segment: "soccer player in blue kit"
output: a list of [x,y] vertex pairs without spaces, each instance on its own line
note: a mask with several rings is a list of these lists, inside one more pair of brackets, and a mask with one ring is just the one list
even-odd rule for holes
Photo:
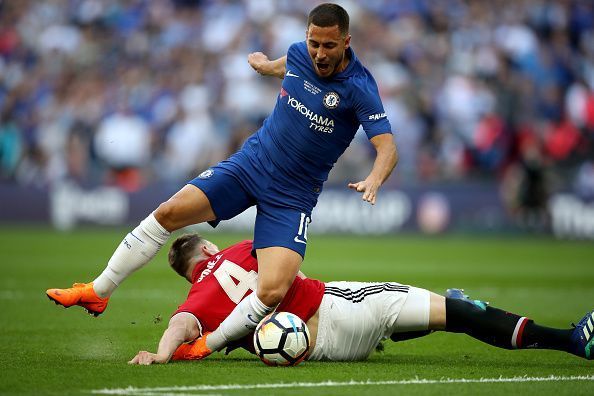
[[364,200],[374,205],[378,190],[391,173],[397,163],[397,151],[375,81],[350,48],[349,16],[341,6],[327,3],[318,6],[309,13],[305,42],[294,43],[284,57],[271,61],[262,53],[251,53],[247,61],[258,73],[284,78],[274,110],[258,131],[248,138],[241,150],[227,159],[203,172],[158,208],[125,237],[112,256],[105,270],[92,283],[76,284],[70,289],[48,289],[47,297],[64,306],[80,305],[96,316],[104,311],[111,294],[124,279],[151,260],[173,231],[192,224],[207,222],[214,226],[220,221],[232,218],[251,206],[257,206],[253,244],[260,265],[257,285],[252,274],[231,265],[224,289],[232,299],[240,300],[250,288],[257,290],[241,302],[216,330],[195,341],[196,351],[204,356],[249,333],[263,317],[275,309],[287,292],[300,268],[306,250],[308,225],[319,195],[330,170],[351,142],[360,125],[377,152],[373,168],[365,180],[347,186],[361,193]]

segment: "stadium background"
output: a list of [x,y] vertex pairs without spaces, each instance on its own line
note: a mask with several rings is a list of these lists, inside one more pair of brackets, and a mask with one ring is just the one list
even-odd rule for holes
[[[279,0],[224,1],[0,0],[0,393],[77,394],[103,388],[153,387],[146,392],[124,391],[120,394],[190,393],[261,394],[261,390],[220,390],[231,383],[382,381],[498,378],[521,378],[509,384],[431,384],[274,390],[274,394],[373,394],[400,391],[427,394],[460,393],[584,394],[589,386],[569,377],[582,374],[593,381],[591,363],[556,352],[531,351],[515,353],[489,348],[464,336],[440,334],[403,344],[386,344],[386,354],[376,354],[366,363],[332,365],[309,362],[289,372],[270,370],[244,354],[213,358],[201,363],[139,368],[124,365],[139,349],[154,349],[171,313],[184,298],[187,286],[166,267],[165,248],[152,263],[127,280],[103,317],[93,320],[75,309],[59,310],[46,300],[43,290],[89,279],[99,273],[124,233],[198,172],[233,152],[272,109],[281,81],[259,76],[246,64],[247,53],[260,50],[272,57],[282,56],[291,42],[304,39],[306,13],[318,2]],[[305,273],[324,280],[395,280],[442,292],[448,287],[464,287],[472,295],[553,326],[565,327],[592,308],[594,269],[594,3],[587,0],[544,1],[374,0],[340,2],[351,14],[352,47],[375,76],[398,143],[401,161],[372,209],[345,185],[367,176],[375,153],[360,133],[332,172],[313,217]],[[222,246],[250,237],[254,212],[249,212],[213,231],[206,226],[200,230]],[[223,388],[179,390],[171,386],[218,385]]]
[[[271,111],[280,85],[278,79],[261,77],[250,69],[245,56],[259,49],[273,58],[283,55],[291,42],[304,39],[304,20],[315,1],[82,1],[1,1],[0,22],[0,191],[5,198],[0,213],[0,221],[50,222],[60,228],[70,229],[80,222],[121,224],[134,223],[191,177],[235,151]],[[594,96],[594,5],[588,1],[412,1],[344,2],[351,15],[352,47],[375,76],[398,143],[401,162],[384,190],[384,208],[370,212],[344,189],[346,182],[364,178],[371,166],[373,150],[361,132],[332,173],[326,189],[337,188],[337,194],[324,194],[310,231],[385,232],[420,230],[432,233],[447,230],[552,232],[561,237],[594,238]],[[360,230],[355,224],[385,210],[391,215],[371,217],[370,226]],[[234,228],[249,230],[253,214]]]

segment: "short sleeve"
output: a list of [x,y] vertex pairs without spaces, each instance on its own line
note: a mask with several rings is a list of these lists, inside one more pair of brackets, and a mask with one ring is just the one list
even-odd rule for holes
[[203,330],[202,325],[199,319],[192,313],[188,311],[183,311],[185,310],[180,311],[179,309],[170,317],[172,318],[176,316],[186,315],[189,316],[195,320],[197,324],[199,331],[200,336],[203,336]]
[[299,52],[298,46],[299,48],[299,43],[294,43],[288,48],[287,53],[287,58],[290,59],[295,58],[293,57],[298,56],[298,50]]
[[[208,298],[212,298],[212,294],[208,293],[208,287],[199,287],[193,286],[190,291],[186,299],[177,309],[172,315],[172,317],[178,314],[185,313],[193,315],[198,320],[207,318],[208,310],[208,305],[204,303],[210,300]],[[202,322],[199,326],[202,332]]]
[[308,67],[309,58],[307,54],[307,47],[305,41],[293,43],[290,47],[287,52],[287,64],[288,70],[293,67],[293,73],[301,69]]
[[176,311],[172,315],[172,317],[178,314],[183,313],[187,313],[191,314],[198,319],[199,314],[201,310],[200,300],[197,300],[195,295],[190,297],[180,305]]
[[358,120],[369,139],[375,136],[386,133],[392,133],[390,124],[387,118],[379,93],[376,82],[369,72],[366,71],[365,78],[361,78],[354,82],[355,88],[354,103],[356,115]]

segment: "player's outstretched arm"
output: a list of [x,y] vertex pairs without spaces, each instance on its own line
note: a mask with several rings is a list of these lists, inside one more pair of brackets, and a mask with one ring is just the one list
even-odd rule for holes
[[141,351],[131,360],[127,363],[132,364],[146,365],[167,363],[171,358],[173,354],[182,343],[194,340],[200,335],[200,332],[196,320],[192,315],[181,313],[172,317],[167,328],[164,333],[159,343],[157,354],[146,351]]
[[391,133],[387,133],[373,136],[370,140],[376,150],[376,158],[371,172],[365,180],[355,183],[349,183],[347,187],[363,193],[362,199],[372,204],[375,204],[377,193],[380,187],[391,174],[398,161],[398,154],[395,142]]
[[286,71],[286,55],[282,57],[275,60],[269,60],[267,56],[261,52],[256,52],[248,55],[248,62],[252,68],[260,74],[266,76],[274,76],[283,79]]

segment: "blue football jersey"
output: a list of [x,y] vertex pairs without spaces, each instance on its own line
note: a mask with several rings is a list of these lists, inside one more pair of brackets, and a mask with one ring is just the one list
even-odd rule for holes
[[315,72],[304,41],[292,45],[287,52],[286,72],[274,110],[257,132],[248,139],[245,147],[250,147],[268,160],[287,177],[320,184],[327,180],[328,174],[337,160],[342,155],[353,139],[356,132],[361,124],[368,138],[385,133],[391,133],[391,127],[384,110],[375,81],[370,72],[360,62],[353,51],[349,47],[350,62],[345,70],[328,78],[320,78]]

